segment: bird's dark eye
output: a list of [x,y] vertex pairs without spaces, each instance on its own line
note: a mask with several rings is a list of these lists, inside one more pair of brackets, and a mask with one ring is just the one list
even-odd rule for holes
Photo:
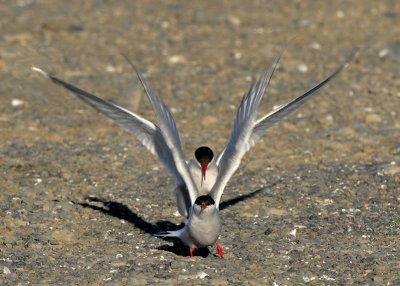
[[214,156],[213,152],[209,147],[205,146],[200,146],[202,147],[197,148],[195,152],[195,157],[197,161],[203,164],[207,164],[210,163]]
[[206,206],[212,205],[216,204],[215,203],[214,199],[209,195],[202,195],[204,196],[200,196],[196,199],[195,204],[200,206],[204,204],[208,205]]

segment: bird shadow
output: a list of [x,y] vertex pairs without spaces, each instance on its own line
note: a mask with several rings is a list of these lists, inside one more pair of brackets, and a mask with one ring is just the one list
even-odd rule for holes
[[220,211],[235,205],[240,202],[250,199],[259,193],[260,193],[270,189],[266,187],[265,187],[258,189],[249,193],[244,195],[240,195],[228,200],[222,202],[219,206]]
[[[177,225],[169,221],[159,221],[155,223],[150,223],[134,212],[127,206],[119,202],[107,200],[103,198],[89,196],[85,198],[85,202],[71,202],[84,208],[89,208],[93,210],[98,211],[104,214],[124,220],[130,223],[135,227],[148,234],[153,235],[169,231],[172,231],[180,229],[184,226],[183,224]],[[166,241],[174,243],[171,245],[163,245],[157,248],[160,250],[168,251],[180,256],[188,256],[189,254],[187,247],[177,238],[165,237],[159,237]],[[220,203],[220,211],[233,206],[240,202],[247,200],[264,191],[269,188],[261,188],[247,194],[238,196]],[[207,247],[203,249],[196,249],[195,254],[206,258],[211,252]]]

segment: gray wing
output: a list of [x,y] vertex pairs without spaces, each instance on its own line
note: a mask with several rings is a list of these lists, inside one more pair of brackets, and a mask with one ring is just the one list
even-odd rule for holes
[[[257,93],[250,89],[250,93],[242,100],[235,123],[231,138],[228,144],[223,150],[219,156],[217,161],[219,164],[219,172],[216,183],[211,192],[218,207],[222,194],[227,183],[239,166],[241,159],[246,152],[265,134],[266,130],[282,119],[296,109],[308,99],[317,94],[317,92],[345,68],[353,57],[355,53],[354,51],[342,65],[341,65],[330,75],[318,84],[313,87],[305,93],[261,118],[260,120],[254,121],[255,114],[249,114],[257,110],[245,104],[247,97],[257,97]],[[254,90],[258,91],[260,87],[259,83]],[[262,78],[267,75],[265,72]],[[272,76],[273,70],[269,76]],[[262,91],[264,93],[265,87]],[[245,116],[242,114],[248,114]]]
[[329,82],[336,76],[348,65],[354,54],[353,52],[349,57],[343,64],[338,67],[335,71],[322,81],[310,89],[302,95],[298,97],[286,104],[279,107],[275,110],[266,115],[255,122],[254,128],[249,140],[249,144],[252,146],[265,134],[267,129],[268,129],[281,120],[289,114],[300,106],[309,99],[318,94],[321,88]]
[[145,92],[157,115],[159,119],[160,123],[160,129],[163,136],[168,147],[171,152],[177,170],[185,183],[187,189],[190,197],[191,205],[193,205],[198,195],[198,191],[187,165],[182,149],[178,131],[174,120],[170,112],[161,99],[153,90],[135,66],[127,59],[128,61],[135,71],[142,85]]
[[251,148],[250,139],[254,125],[257,110],[272,76],[275,70],[280,57],[280,55],[274,57],[272,64],[265,69],[257,83],[252,84],[246,96],[244,96],[238,109],[231,136],[228,143],[223,150],[217,157],[217,163],[219,170],[215,185],[213,187],[210,193],[218,207],[224,189],[227,183],[239,166],[243,155]]
[[184,180],[177,170],[172,154],[159,127],[147,120],[123,108],[99,98],[51,75],[38,68],[34,67],[32,69],[40,73],[45,77],[49,79],[54,83],[63,87],[76,95],[80,99],[113,120],[113,121],[126,130],[134,134],[141,143],[153,154],[159,159],[171,174],[172,174],[179,185],[184,184]]

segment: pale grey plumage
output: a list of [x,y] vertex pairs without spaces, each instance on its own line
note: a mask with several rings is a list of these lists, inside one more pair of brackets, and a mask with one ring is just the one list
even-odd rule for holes
[[213,205],[208,206],[207,208],[203,209],[198,205],[194,204],[192,208],[192,212],[187,222],[184,227],[176,231],[169,231],[166,233],[162,233],[155,235],[162,237],[177,237],[186,245],[191,249],[203,248],[215,244],[217,240],[221,230],[222,226],[219,214],[219,210]]
[[129,62],[134,69],[143,87],[148,98],[160,121],[160,130],[171,153],[175,164],[175,168],[177,169],[183,180],[187,189],[187,193],[189,196],[190,202],[190,206],[188,205],[186,209],[189,209],[196,199],[198,195],[197,187],[195,186],[187,165],[182,149],[178,131],[174,120],[170,112],[161,99],[153,90],[134,65]]
[[[176,180],[175,193],[177,197],[177,207],[182,216],[187,217],[191,207],[198,195],[197,187],[195,186],[182,152],[179,136],[173,118],[161,100],[150,88],[139,72],[135,69],[148,97],[157,113],[160,119],[160,128],[151,122],[134,113],[107,101],[101,99],[58,78],[53,76],[38,68],[34,67],[33,69],[52,81],[54,83],[62,86],[73,93],[80,99],[108,117],[126,130],[134,134],[141,143],[153,154],[159,159]],[[172,144],[173,148],[168,147]]]
[[[125,129],[133,133],[144,146],[159,158],[176,180],[175,192],[177,199],[177,206],[180,213],[187,218],[187,222],[183,228],[160,236],[173,236],[178,237],[188,246],[192,249],[209,246],[216,242],[221,229],[221,224],[219,216],[219,206],[222,194],[226,185],[239,166],[242,158],[247,151],[265,134],[266,130],[282,119],[314,95],[348,65],[352,55],[329,76],[302,95],[257,120],[255,115],[279,60],[280,54],[273,59],[272,64],[265,69],[257,82],[252,84],[247,94],[243,98],[238,109],[232,132],[229,141],[217,157],[212,159],[207,168],[207,176],[206,181],[202,181],[202,170],[200,164],[195,159],[189,162],[185,160],[175,122],[167,107],[152,89],[134,65],[130,63],[135,70],[148,98],[160,121],[160,127],[145,119],[123,108],[96,97],[37,68],[33,68],[55,83],[62,86],[76,95],[82,100],[109,117]],[[208,197],[212,202],[204,207],[197,202],[202,197]]]
[[257,110],[266,90],[280,58],[280,55],[274,57],[272,63],[264,71],[256,84],[252,83],[247,95],[243,97],[236,116],[230,139],[228,143],[217,157],[217,163],[219,171],[216,181],[216,183],[213,187],[210,194],[214,199],[218,209],[223,190],[231,177],[240,165],[241,158],[251,147],[249,140],[253,129]]
[[258,120],[255,120],[257,109],[274,71],[280,57],[275,57],[273,63],[263,73],[256,85],[253,84],[239,106],[230,139],[228,143],[217,157],[217,163],[219,171],[215,184],[210,193],[215,201],[217,209],[219,206],[220,200],[226,185],[239,166],[242,158],[247,151],[264,135],[267,129],[271,127],[300,106],[314,95],[348,65],[355,53],[353,51],[343,64],[339,66],[336,70],[322,81],[300,96],[271,112]]

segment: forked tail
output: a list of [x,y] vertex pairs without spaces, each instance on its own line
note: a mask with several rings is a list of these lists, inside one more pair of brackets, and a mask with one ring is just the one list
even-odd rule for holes
[[174,231],[167,231],[154,234],[154,236],[165,238],[163,237],[175,237],[179,238],[181,234],[182,233],[184,228]]

